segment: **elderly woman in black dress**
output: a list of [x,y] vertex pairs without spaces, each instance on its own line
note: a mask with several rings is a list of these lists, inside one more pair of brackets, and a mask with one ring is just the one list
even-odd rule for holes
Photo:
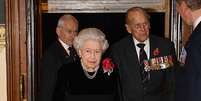
[[119,97],[117,93],[117,75],[115,66],[112,62],[110,58],[102,59],[102,55],[108,47],[109,45],[105,37],[104,33],[100,30],[96,28],[86,28],[79,32],[78,36],[74,39],[74,41],[73,45],[75,48],[80,58],[77,62],[73,62],[69,64],[63,65],[61,69],[59,70],[58,77],[53,97],[53,101],[118,101]]

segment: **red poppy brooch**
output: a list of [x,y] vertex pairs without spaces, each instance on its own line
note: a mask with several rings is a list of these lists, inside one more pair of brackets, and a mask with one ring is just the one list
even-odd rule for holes
[[154,49],[153,54],[154,56],[158,56],[160,53],[159,48],[155,48],[157,49]]
[[112,61],[111,58],[107,58],[103,60],[102,65],[102,67],[105,74],[106,72],[109,76],[113,71],[113,69],[115,66]]

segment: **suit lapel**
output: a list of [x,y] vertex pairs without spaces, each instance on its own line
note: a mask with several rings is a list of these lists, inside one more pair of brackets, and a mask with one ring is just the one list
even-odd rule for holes
[[57,47],[59,47],[55,49],[58,49],[58,53],[59,57],[61,57],[62,64],[63,63],[68,63],[68,60],[70,60],[70,57],[64,48],[59,41],[56,41],[57,46],[56,44]]
[[157,47],[157,43],[154,39],[153,36],[150,36],[150,59],[153,58],[154,58],[154,54],[153,53],[156,48],[159,48]]
[[[132,86],[135,86],[139,88],[137,89],[141,89],[141,75],[139,71],[140,71],[140,66],[139,62],[138,57],[135,46],[133,39],[133,37],[131,36],[128,37],[130,38],[126,41],[125,46],[125,53],[124,53],[126,56],[126,62],[125,62],[126,64],[124,68],[127,69],[124,71],[128,72],[125,74],[130,75],[130,79],[133,84],[136,84]],[[132,77],[133,76],[135,77]],[[136,79],[133,79],[134,78]]]
[[[133,40],[132,35],[131,38],[130,36],[126,46],[128,46],[127,53],[130,54],[128,59],[130,60],[128,61],[132,61],[128,63],[131,63],[131,66],[139,66],[139,62],[138,57],[136,50],[134,41]],[[136,57],[137,57],[137,58],[136,59]]]

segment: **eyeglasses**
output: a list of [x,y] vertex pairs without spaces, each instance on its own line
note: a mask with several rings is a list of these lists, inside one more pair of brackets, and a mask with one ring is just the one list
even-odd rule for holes
[[131,27],[132,25],[135,29],[139,30],[138,29],[144,28],[148,28],[149,27],[149,23],[148,22],[144,22],[144,23],[135,24],[131,24]]
[[92,49],[87,49],[89,48],[85,49],[81,49],[84,55],[89,56],[95,54],[102,54],[102,51],[99,49],[94,49],[96,50]]

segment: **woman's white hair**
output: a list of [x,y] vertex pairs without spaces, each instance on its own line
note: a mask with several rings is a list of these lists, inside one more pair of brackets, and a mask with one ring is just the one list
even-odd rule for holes
[[85,41],[89,40],[93,40],[97,41],[101,43],[103,52],[105,52],[105,51],[109,46],[107,39],[105,38],[105,34],[100,30],[96,28],[86,28],[82,30],[81,30],[78,35],[79,36],[76,36],[73,42],[73,45],[77,52],[78,52],[79,49],[83,47],[83,45],[85,42]]

